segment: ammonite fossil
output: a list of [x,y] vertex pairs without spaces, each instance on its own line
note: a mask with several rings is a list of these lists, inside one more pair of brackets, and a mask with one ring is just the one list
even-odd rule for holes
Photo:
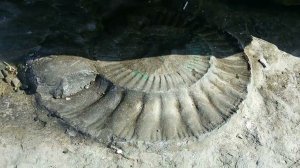
[[126,23],[116,27],[115,23],[109,23],[111,33],[102,36],[95,50],[96,61],[73,56],[51,56],[34,60],[31,64],[30,70],[31,80],[36,89],[36,100],[41,107],[58,116],[75,128],[96,138],[105,139],[115,136],[126,140],[133,139],[155,141],[182,138],[192,136],[197,137],[206,132],[218,127],[235,113],[239,105],[246,95],[250,74],[247,61],[244,54],[239,48],[236,41],[229,35],[211,26],[207,26],[204,22],[167,11],[155,12],[156,15],[140,15],[126,16]]

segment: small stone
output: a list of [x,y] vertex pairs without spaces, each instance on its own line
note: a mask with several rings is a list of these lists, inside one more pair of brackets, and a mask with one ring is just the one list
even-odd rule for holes
[[66,154],[67,153],[70,151],[66,148],[64,148],[62,153]]
[[64,98],[68,101],[72,99],[69,97]]
[[66,132],[70,137],[75,137],[77,134],[77,132],[73,129],[67,129]]
[[12,79],[11,83],[13,87],[17,88],[21,86],[21,83],[19,79],[17,78],[13,78],[15,79]]
[[123,154],[123,151],[121,149],[117,149],[116,152],[118,154]]
[[89,89],[89,85],[85,85],[84,87],[85,89]]
[[109,146],[111,149],[115,150],[115,153],[118,154],[123,154],[123,150],[115,146],[111,146],[113,145]]

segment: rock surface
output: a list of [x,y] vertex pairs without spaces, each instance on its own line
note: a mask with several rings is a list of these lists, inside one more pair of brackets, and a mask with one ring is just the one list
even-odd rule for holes
[[[222,127],[206,134],[197,140],[185,139],[186,140],[151,143],[140,142],[128,143],[120,143],[112,141],[107,147],[85,136],[78,134],[71,136],[65,131],[69,128],[62,124],[59,119],[49,116],[45,112],[37,111],[31,97],[19,92],[15,93],[9,92],[0,97],[0,156],[0,167],[120,167],[300,167],[300,157],[300,100],[299,96],[300,86],[300,59],[277,49],[277,47],[255,37],[251,44],[244,49],[250,61],[252,77],[249,85],[247,98],[243,101],[237,113]],[[0,81],[0,88],[6,84]],[[260,62],[264,62],[265,66]]]
[[58,58],[60,59],[55,59],[56,55],[51,57],[46,58],[41,61],[37,60],[33,61],[30,66],[32,66],[30,77],[32,81],[33,87],[36,88],[36,92],[42,92],[51,94],[55,98],[64,98],[73,95],[82,90],[92,82],[95,81],[96,75],[96,69],[92,67],[86,59],[80,58],[69,61],[67,56],[62,56]]

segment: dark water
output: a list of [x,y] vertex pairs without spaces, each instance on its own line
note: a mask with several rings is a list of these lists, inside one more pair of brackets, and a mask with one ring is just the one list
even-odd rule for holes
[[[258,37],[270,42],[278,46],[278,48],[296,56],[300,56],[300,49],[299,51],[300,41],[299,39],[300,35],[300,6],[285,6],[278,4],[271,3],[267,0],[259,2],[256,0],[254,1],[246,1],[249,3],[221,3],[218,5],[210,4],[210,7],[206,8],[206,13],[205,11],[206,18],[211,18],[210,21],[218,25],[227,31],[231,32],[235,37],[243,39],[244,37],[249,35]],[[214,6],[220,10],[214,10]]]
[[[238,42],[241,47],[245,46],[249,41],[251,35],[262,38],[275,44],[281,49],[296,56],[300,56],[300,6],[287,6],[277,5],[270,2],[239,3],[235,1],[221,3],[210,1],[201,2],[193,0],[154,0],[150,1],[124,0],[99,1],[75,0],[0,0],[0,60],[11,62],[22,62],[27,59],[53,54],[67,54],[82,56],[93,59],[102,59],[109,50],[115,52],[120,49],[120,55],[127,52],[138,53],[137,55],[151,56],[157,54],[165,54],[171,46],[181,47],[182,43],[187,43],[199,28],[207,26],[217,33],[216,40],[221,37],[229,35]],[[156,29],[154,25],[165,25],[168,21],[168,26],[172,25],[172,29]],[[189,23],[183,25],[183,31],[175,29],[183,22]],[[151,52],[145,53],[148,48],[152,48]],[[149,14],[157,14],[148,18]],[[123,47],[130,50],[123,51]],[[156,19],[164,21],[152,21]],[[150,34],[155,31],[154,35]],[[121,33],[121,36],[116,36]]]

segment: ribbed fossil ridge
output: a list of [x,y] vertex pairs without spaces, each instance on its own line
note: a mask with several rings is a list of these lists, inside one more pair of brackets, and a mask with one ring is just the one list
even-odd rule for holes
[[[127,72],[124,68],[127,64],[106,64],[101,61],[92,62],[92,61],[76,57],[58,56],[51,56],[48,61],[43,61],[44,58],[34,61],[32,65],[32,71],[36,79],[42,78],[45,73],[53,74],[54,70],[50,68],[40,68],[57,61],[61,60],[65,63],[59,65],[65,68],[77,61],[84,62],[94,68],[98,69],[100,74],[90,86],[84,88],[75,94],[71,95],[65,99],[54,98],[49,92],[44,92],[37,85],[37,99],[40,105],[49,111],[56,114],[71,125],[86,133],[98,138],[106,138],[114,135],[120,138],[131,139],[152,140],[150,141],[181,138],[192,136],[198,136],[219,126],[231,116],[237,110],[238,106],[245,96],[250,74],[243,52],[229,57],[220,59],[213,57],[202,57],[205,63],[201,75],[192,73],[199,70],[184,70],[178,69],[178,73],[163,74],[153,75],[147,79],[137,73]],[[113,68],[122,70],[114,76],[109,73]],[[46,86],[48,82],[42,83],[48,79],[39,82]]]

